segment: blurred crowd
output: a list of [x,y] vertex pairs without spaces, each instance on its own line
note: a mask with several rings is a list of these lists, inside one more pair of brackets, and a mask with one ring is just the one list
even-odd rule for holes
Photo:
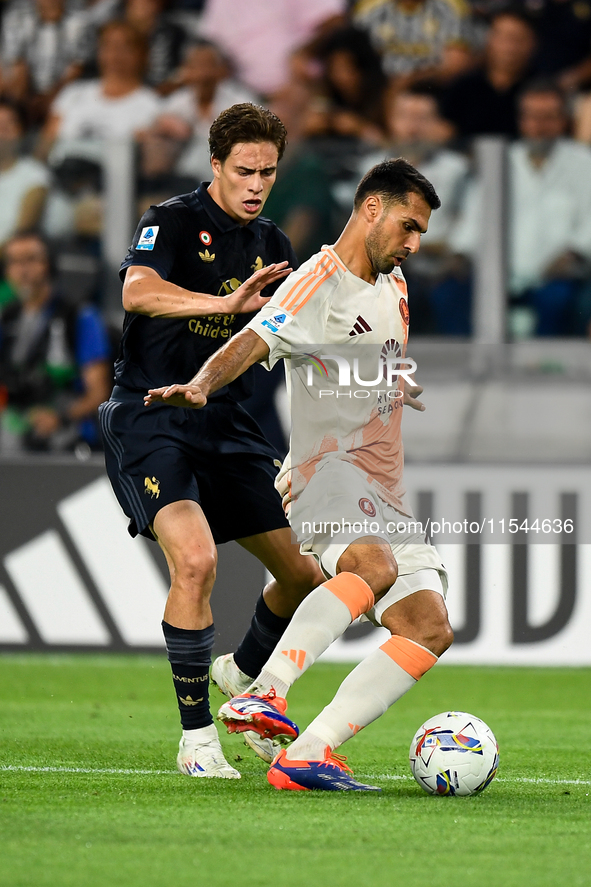
[[136,147],[136,213],[210,179],[207,130],[218,113],[235,102],[256,101],[274,110],[286,125],[290,142],[264,212],[287,232],[301,261],[337,236],[349,214],[356,182],[371,165],[386,157],[405,156],[432,181],[442,200],[419,252],[404,265],[411,290],[414,335],[470,336],[473,272],[482,203],[472,140],[486,134],[508,139],[508,337],[589,336],[591,312],[591,0],[525,0],[509,5],[501,0],[4,0],[0,5],[0,409],[3,449],[92,451],[97,445],[95,406],[108,396],[117,331],[105,320],[102,241],[104,205],[102,157],[104,142],[132,137]]

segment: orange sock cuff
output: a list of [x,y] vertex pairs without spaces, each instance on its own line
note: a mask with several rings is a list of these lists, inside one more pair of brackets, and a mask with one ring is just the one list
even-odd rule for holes
[[346,605],[350,612],[353,621],[375,605],[374,595],[369,585],[358,575],[348,572],[342,572],[321,585],[334,594],[340,601]]
[[394,635],[379,648],[383,651],[414,679],[419,680],[438,661],[438,657],[419,644],[405,637]]

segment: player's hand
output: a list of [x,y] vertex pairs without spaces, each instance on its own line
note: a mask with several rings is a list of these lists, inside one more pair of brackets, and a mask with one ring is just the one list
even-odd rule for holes
[[259,294],[265,287],[282,279],[292,272],[292,268],[288,266],[288,261],[272,264],[255,272],[233,293],[223,298],[229,314],[247,313],[257,311],[267,303],[269,299],[263,297]]
[[418,385],[412,386],[411,387],[407,382],[404,387],[404,393],[403,404],[409,406],[414,409],[419,411],[423,411],[426,409],[424,404],[418,399],[423,392],[424,388]]
[[174,406],[186,408],[200,409],[206,405],[207,399],[198,386],[189,384],[175,384],[155,389],[150,389],[148,393],[144,398],[144,405],[147,406],[157,402],[162,402]]

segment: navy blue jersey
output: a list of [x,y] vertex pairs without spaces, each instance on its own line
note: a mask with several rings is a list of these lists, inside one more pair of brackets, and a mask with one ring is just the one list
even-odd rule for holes
[[[130,248],[121,266],[120,275],[123,280],[128,266],[137,265],[151,267],[164,279],[188,290],[222,297],[231,293],[257,270],[267,265],[287,260],[291,267],[297,267],[297,261],[289,240],[273,222],[261,217],[241,226],[228,216],[207,192],[208,183],[202,183],[196,191],[173,198],[148,210],[140,220]],[[150,388],[189,381],[205,361],[247,323],[253,314],[226,315],[218,314],[178,319],[157,318],[126,312],[120,353],[115,365],[116,383],[126,389],[143,394]],[[250,371],[216,393],[215,398],[241,400],[251,395]],[[263,290],[263,295],[271,296],[280,282]]]

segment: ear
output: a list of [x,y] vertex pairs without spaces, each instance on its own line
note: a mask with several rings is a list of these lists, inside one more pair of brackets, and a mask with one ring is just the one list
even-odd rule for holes
[[214,176],[216,179],[220,177],[222,168],[222,164],[220,160],[216,158],[211,158],[211,165]]
[[381,197],[378,195],[369,195],[363,203],[363,208],[367,221],[374,222],[381,217],[383,209],[383,203]]

